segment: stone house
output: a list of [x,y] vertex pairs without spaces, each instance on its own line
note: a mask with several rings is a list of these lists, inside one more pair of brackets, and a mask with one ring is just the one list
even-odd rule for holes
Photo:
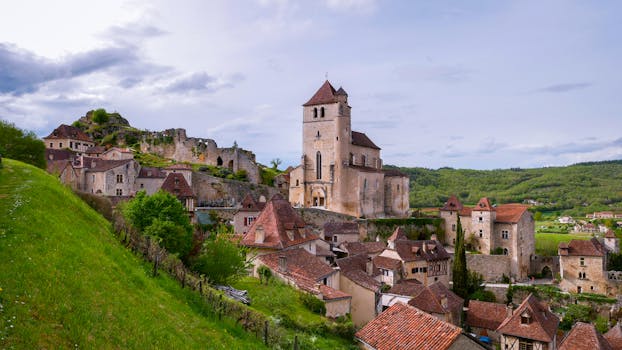
[[451,246],[455,245],[457,221],[459,215],[465,238],[465,242],[472,242],[474,249],[485,255],[494,254],[502,254],[510,257],[510,270],[511,276],[518,280],[523,280],[527,278],[530,272],[530,262],[535,254],[535,223],[532,215],[528,210],[528,206],[520,204],[505,204],[493,206],[487,198],[483,198],[473,207],[463,206],[456,196],[451,196],[440,210],[440,217],[444,219],[446,243]]
[[560,271],[561,279],[560,286],[561,290],[579,293],[584,292],[604,294],[608,294],[606,267],[606,260],[607,252],[605,247],[596,237],[589,240],[572,240],[568,243],[563,242],[559,244],[558,252],[560,257]]
[[247,194],[242,201],[238,210],[234,215],[233,219],[233,223],[234,233],[242,235],[246,234],[265,206],[266,204],[265,198],[262,196],[257,202],[251,194]]
[[177,163],[164,168],[165,173],[167,173],[167,175],[171,173],[178,173],[182,175],[185,179],[188,184],[192,184],[192,168],[190,165],[182,163]]
[[560,343],[557,350],[612,350],[614,349],[604,337],[596,329],[594,325],[582,322],[575,323],[570,331]]
[[471,332],[479,336],[486,336],[490,338],[493,343],[498,344],[500,341],[500,335],[497,331],[498,328],[508,316],[512,314],[512,309],[504,304],[474,300],[470,300],[468,306],[466,313],[466,325],[471,328]]
[[296,207],[311,207],[324,209],[357,217],[407,216],[409,209],[409,181],[407,176],[396,171],[383,171],[379,148],[366,134],[351,130],[351,108],[348,103],[348,94],[341,88],[336,91],[327,80],[303,107],[303,145],[301,163],[289,173],[289,201]]
[[190,186],[187,182],[183,174],[179,173],[172,173],[172,172],[168,174],[161,187],[162,190],[168,192],[174,196],[181,202],[188,212],[193,213],[195,208],[196,202],[196,197],[193,192]]
[[366,254],[360,254],[336,260],[336,263],[340,270],[340,290],[352,296],[351,307],[351,314],[353,323],[358,327],[363,326],[376,317],[377,313],[377,306],[379,301],[381,284],[373,277],[378,274],[378,269],[374,270],[371,262]]
[[517,308],[501,324],[495,331],[500,334],[500,349],[515,350],[531,349],[536,350],[555,350],[557,342],[557,330],[559,323],[559,318],[554,314],[532,294],[529,294]]
[[331,247],[338,246],[343,243],[348,242],[359,242],[359,228],[357,223],[353,222],[326,222],[323,227],[323,236],[324,240],[330,243]]
[[132,159],[134,158],[134,154],[130,149],[126,148],[123,148],[113,147],[109,149],[102,152],[99,156],[100,158],[108,160],[117,160]]
[[115,196],[119,197],[126,196],[130,196],[135,193],[134,184],[140,169],[140,165],[133,159],[117,160],[106,160],[95,158],[82,157],[79,169],[82,173],[83,179],[83,183],[81,189],[83,191],[105,196]]
[[151,195],[158,191],[162,186],[166,177],[166,173],[159,168],[151,167],[141,167],[138,175],[135,181],[136,183],[136,191],[145,191],[147,195]]
[[462,320],[462,312],[464,300],[451,291],[442,283],[436,282],[427,287],[416,280],[401,280],[394,285],[389,291],[381,294],[381,302],[383,311],[398,302],[406,303],[419,309],[441,320],[455,325],[460,327]]
[[352,296],[339,290],[340,286],[340,273],[338,269],[331,268],[321,259],[302,248],[295,248],[262,255],[258,257],[253,272],[254,276],[258,277],[257,269],[263,265],[267,266],[272,272],[273,276],[301,290],[314,295],[324,302],[326,307],[326,312],[325,316],[334,318],[346,315],[350,313]]
[[61,124],[58,128],[54,129],[51,134],[43,138],[46,148],[51,149],[68,149],[75,152],[79,155],[95,145],[94,141],[79,128],[63,124]]
[[417,350],[421,349],[432,350],[482,350],[487,348],[470,336],[460,328],[426,313],[413,306],[402,303],[396,303],[382,313],[355,334],[356,340],[360,342],[362,349],[375,350]]
[[426,286],[438,281],[447,286],[449,285],[449,263],[450,257],[441,243],[435,240],[422,240],[414,241],[407,238],[403,229],[399,226],[387,240],[387,248],[372,260],[382,272],[381,279],[382,282],[392,285],[400,279],[416,279],[421,282]]

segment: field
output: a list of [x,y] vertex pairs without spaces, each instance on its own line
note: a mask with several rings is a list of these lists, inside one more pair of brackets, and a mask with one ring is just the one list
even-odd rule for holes
[[181,287],[164,273],[156,278],[150,277],[150,267],[120,244],[112,234],[110,224],[55,179],[41,170],[19,162],[4,159],[0,174],[0,348],[13,349],[72,349],[87,348],[110,349],[260,349],[264,347],[257,339],[229,321],[217,321],[206,308],[197,294]]

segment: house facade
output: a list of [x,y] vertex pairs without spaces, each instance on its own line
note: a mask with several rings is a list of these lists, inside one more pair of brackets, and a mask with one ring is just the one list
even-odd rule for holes
[[351,130],[351,108],[348,103],[348,94],[341,88],[336,91],[327,80],[303,107],[303,152],[300,165],[289,172],[289,201],[296,207],[315,207],[359,217],[407,216],[409,209],[409,184],[408,177],[396,171],[385,172],[382,168],[382,160],[380,156],[380,149],[366,134]]
[[596,237],[589,240],[572,240],[568,243],[563,242],[559,244],[558,252],[560,259],[560,273],[561,277],[560,288],[565,291],[576,293],[589,292],[589,293],[608,294],[606,266],[607,249]]
[[444,219],[446,244],[453,246],[455,244],[458,216],[464,232],[465,242],[472,242],[472,248],[485,255],[492,254],[502,254],[510,257],[510,268],[511,276],[519,280],[523,280],[527,278],[530,272],[530,262],[535,254],[535,222],[532,215],[528,210],[528,206],[520,204],[505,204],[493,206],[487,198],[483,198],[473,207],[465,207],[455,196],[451,196],[440,210],[440,217]]
[[373,270],[373,266],[366,254],[360,254],[336,260],[336,263],[340,270],[340,290],[352,296],[351,307],[352,322],[358,327],[362,327],[377,316],[377,306],[379,301],[381,284],[373,277],[378,274],[378,269]]
[[66,149],[71,150],[80,154],[84,152],[89,148],[95,145],[94,141],[79,128],[63,124],[61,124],[58,128],[54,129],[51,134],[43,138],[46,148],[51,149]]
[[234,215],[233,219],[233,223],[234,233],[242,235],[246,234],[265,206],[266,204],[265,198],[262,196],[259,200],[255,200],[251,194],[247,194],[240,204],[238,211]]

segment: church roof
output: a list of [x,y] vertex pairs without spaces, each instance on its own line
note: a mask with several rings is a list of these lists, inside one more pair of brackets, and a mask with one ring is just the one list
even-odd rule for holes
[[[308,102],[307,102],[302,106],[308,106],[333,103],[337,102],[337,97],[336,99],[337,92],[327,79],[324,83],[311,98]],[[341,89],[340,91],[346,92]]]
[[380,150],[380,148],[372,142],[367,135],[361,132],[352,131],[352,144],[355,145],[370,148],[376,149]]

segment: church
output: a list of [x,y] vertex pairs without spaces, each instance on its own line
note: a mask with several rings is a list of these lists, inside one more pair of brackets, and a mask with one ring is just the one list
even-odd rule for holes
[[290,171],[289,188],[289,201],[294,207],[318,208],[358,217],[372,218],[385,217],[404,217],[408,215],[409,207],[409,180],[407,176],[395,170],[383,170],[379,147],[364,133],[351,130],[351,108],[348,103],[348,95],[342,87],[337,90],[327,80],[303,107],[303,152],[300,165]]

